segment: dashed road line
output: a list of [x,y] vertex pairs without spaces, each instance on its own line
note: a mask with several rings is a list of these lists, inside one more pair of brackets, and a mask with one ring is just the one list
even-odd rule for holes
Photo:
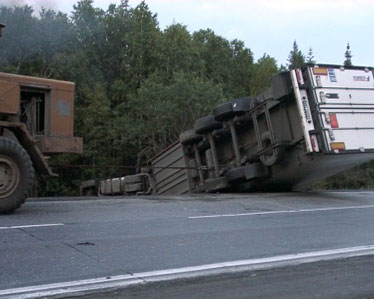
[[62,223],[54,223],[52,224],[42,224],[26,225],[10,226],[6,226],[0,227],[0,230],[13,229],[19,229],[30,228],[45,227],[60,226],[64,226],[64,224]]

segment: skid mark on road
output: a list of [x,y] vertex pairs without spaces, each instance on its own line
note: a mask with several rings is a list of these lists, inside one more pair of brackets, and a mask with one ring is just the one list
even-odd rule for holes
[[234,217],[253,216],[270,215],[274,214],[278,214],[305,213],[309,212],[328,211],[346,210],[363,209],[367,209],[374,208],[374,205],[367,205],[363,206],[353,206],[337,207],[321,208],[311,209],[289,210],[274,211],[256,212],[249,213],[227,214],[206,215],[198,216],[191,216],[187,218],[189,219],[213,218],[228,217]]

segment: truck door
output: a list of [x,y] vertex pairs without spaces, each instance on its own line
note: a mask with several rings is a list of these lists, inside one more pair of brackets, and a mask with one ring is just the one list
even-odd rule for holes
[[25,123],[31,135],[35,136],[38,135],[44,135],[45,127],[45,103],[46,91],[34,89],[26,88],[23,87],[21,90],[20,115],[20,121]]
[[365,68],[356,68],[348,69],[336,67],[309,67],[308,72],[310,76],[317,107],[319,111],[319,117],[322,127],[322,136],[325,142],[327,151],[332,152],[356,151],[364,152],[369,149],[374,149],[374,80],[372,70]]

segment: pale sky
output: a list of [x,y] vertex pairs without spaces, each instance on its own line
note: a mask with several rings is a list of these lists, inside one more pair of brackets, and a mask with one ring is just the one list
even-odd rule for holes
[[[348,41],[350,43],[353,56],[352,61],[354,65],[374,66],[374,40],[373,36],[374,20],[374,0],[221,0],[145,0],[152,12],[157,14],[161,30],[175,22],[185,24],[190,32],[202,29],[210,28],[217,34],[231,40],[236,38],[245,42],[246,47],[250,48],[258,60],[265,52],[275,58],[279,64],[285,64],[295,38],[302,53],[307,54],[311,45],[315,58],[318,63],[342,64],[344,60],[344,53]],[[43,6],[68,13],[72,10],[75,0],[1,0],[1,3],[26,3],[36,8]],[[94,6],[106,10],[111,2],[119,4],[120,0],[94,0]],[[129,0],[130,6],[135,7],[141,0]]]

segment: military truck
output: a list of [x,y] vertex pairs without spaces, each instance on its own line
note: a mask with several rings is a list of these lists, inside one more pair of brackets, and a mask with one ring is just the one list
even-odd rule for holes
[[[35,178],[35,172],[52,176],[56,176],[48,164],[47,158],[58,153],[81,153],[83,148],[82,138],[74,137],[73,131],[74,109],[74,83],[5,73],[0,73],[0,213],[11,213],[24,203]],[[0,36],[5,25],[0,24]]]
[[[269,88],[255,97],[235,99],[217,106],[211,115],[196,120],[193,128],[181,133],[179,140],[150,160],[146,173],[134,175],[132,179],[121,178],[104,180],[98,184],[101,194],[133,194],[146,192],[156,194],[180,194],[188,192],[225,192],[282,191],[305,188],[311,182],[337,173],[374,159],[374,85],[373,68],[365,67],[347,67],[335,65],[305,65],[304,67],[280,73],[273,77]],[[132,188],[126,188],[126,182],[131,181]]]

